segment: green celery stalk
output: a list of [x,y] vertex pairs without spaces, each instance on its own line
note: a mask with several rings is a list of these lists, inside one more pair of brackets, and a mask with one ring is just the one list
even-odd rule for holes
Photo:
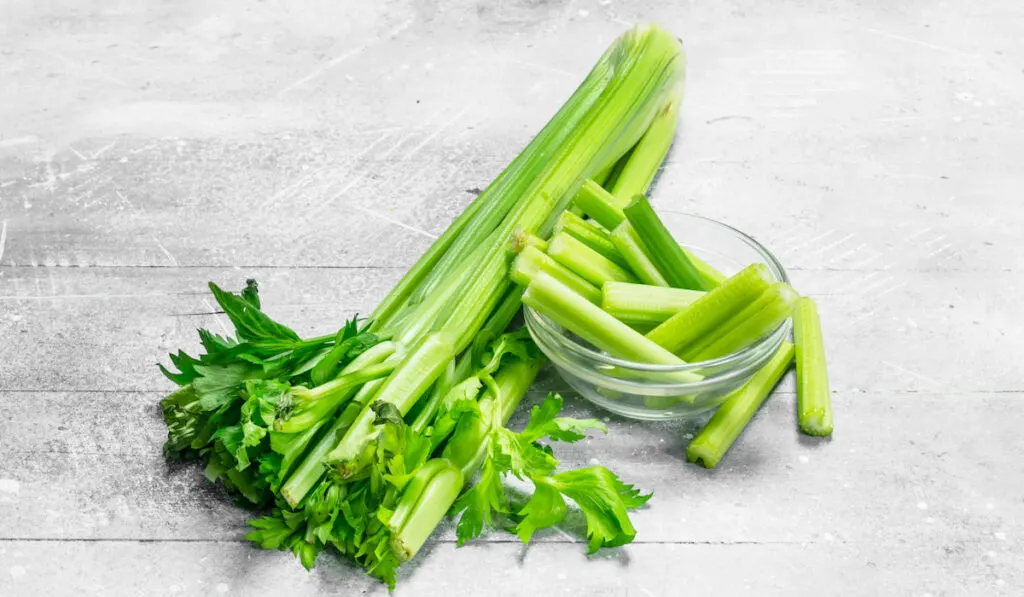
[[601,299],[601,290],[565,266],[557,262],[548,255],[532,247],[528,247],[519,254],[513,264],[510,274],[512,281],[525,288],[532,278],[542,271],[550,275],[591,302],[597,304]]
[[653,120],[648,130],[635,147],[611,188],[611,193],[624,206],[636,195],[646,195],[655,176],[665,159],[673,142],[682,100],[681,91],[673,95],[661,112]]
[[599,184],[592,180],[586,180],[573,198],[573,202],[588,216],[596,221],[606,229],[612,230],[626,219],[622,211],[623,206],[618,204],[613,196]]
[[703,277],[654,211],[647,199],[642,195],[636,195],[633,199],[623,210],[629,222],[633,227],[645,252],[672,287],[700,290],[707,290]]
[[763,264],[752,264],[668,319],[646,335],[647,338],[673,353],[680,354],[689,346],[694,344],[758,298],[769,285],[772,279],[770,270]]
[[599,286],[608,281],[637,282],[637,278],[629,271],[609,260],[576,238],[564,232],[553,237],[549,244],[548,255],[557,262],[565,266],[596,286]]
[[800,429],[807,435],[825,437],[833,432],[833,419],[830,393],[820,321],[815,301],[807,297],[802,297],[797,302],[793,317],[796,354],[798,417]]
[[[540,313],[614,357],[642,363],[660,365],[685,365],[684,361],[578,295],[552,277],[542,272],[534,277],[523,296],[523,302]],[[675,372],[664,377],[681,382],[693,382],[701,380],[701,376],[688,372]]]
[[[445,465],[426,463],[432,468],[424,474],[428,482],[413,486],[415,479],[403,493],[400,502],[388,524],[392,534],[391,548],[401,561],[407,561],[413,557],[440,521],[440,516],[448,512],[464,485],[478,470],[488,450],[488,437],[492,426],[504,426],[533,382],[542,364],[542,359],[527,361],[517,360],[502,366],[494,376],[494,385],[489,387],[480,400],[481,413],[495,413],[498,420],[490,420],[485,417],[473,417],[468,426],[461,426],[445,445],[441,458],[433,459]],[[458,471],[459,476],[449,473],[444,477],[437,477],[437,473],[450,467]]]
[[411,425],[412,429],[418,433],[422,434],[433,419],[442,400],[449,390],[453,387],[456,367],[454,358],[448,364],[434,384],[429,398],[423,409],[419,412]]
[[[575,238],[620,267],[627,268],[630,266],[619,253],[608,232],[589,223],[582,218],[570,212],[566,211],[561,214],[553,232],[556,236],[563,232]],[[541,249],[546,251],[547,247]]]
[[[448,284],[452,273],[501,223],[528,196],[527,190],[539,175],[549,169],[552,149],[566,145],[598,105],[612,84],[620,80],[620,71],[626,70],[637,61],[636,51],[647,48],[648,36],[660,36],[665,32],[638,28],[622,36],[606,50],[578,88],[553,117],[513,161],[456,219],[380,303],[370,318],[373,322],[370,331],[379,332],[391,327],[393,318],[402,310],[433,294],[439,285]],[[660,57],[653,50],[649,66],[656,64]]]
[[371,400],[385,380],[377,379],[365,384],[351,401],[347,404],[328,430],[307,454],[281,487],[279,493],[292,508],[296,508],[327,471],[322,461],[349,429],[366,404]]
[[783,281],[770,285],[760,297],[703,339],[701,344],[687,349],[683,352],[694,362],[708,360],[725,356],[753,343],[773,331],[791,315],[799,295]]
[[705,294],[701,291],[619,282],[607,282],[603,285],[601,306],[605,311],[631,326],[642,325],[658,325]]
[[[427,337],[417,346],[413,348],[381,387],[372,402],[390,402],[405,416],[415,403],[443,372],[452,358],[453,351],[451,342],[445,333],[434,333]],[[369,403],[362,411],[342,440],[327,456],[326,461],[335,467],[342,479],[350,478],[363,470],[372,449],[371,443],[379,431],[374,423],[376,416]]]
[[354,395],[359,387],[369,381],[387,376],[395,369],[395,363],[381,363],[362,368],[347,374],[343,374],[330,382],[312,389],[297,386],[291,390],[292,402],[298,406],[294,412],[286,418],[275,421],[275,431],[286,433],[296,433],[308,429],[328,416],[347,400]]
[[624,221],[611,232],[611,238],[618,251],[622,255],[628,266],[638,279],[647,285],[668,287],[669,283],[646,254],[640,241],[635,231],[629,222]]
[[706,289],[709,290],[715,288],[725,281],[727,277],[715,268],[700,258],[691,251],[683,247],[684,252],[697,271],[699,271],[704,280]]
[[794,354],[794,346],[787,341],[783,343],[766,365],[760,370],[743,386],[731,394],[717,410],[702,430],[688,445],[686,452],[688,462],[698,463],[707,468],[715,468],[732,445],[791,365]]

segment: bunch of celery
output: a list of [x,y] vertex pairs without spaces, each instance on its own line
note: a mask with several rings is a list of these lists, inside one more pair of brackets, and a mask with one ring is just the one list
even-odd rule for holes
[[[182,388],[161,401],[169,433],[165,451],[169,458],[204,460],[208,478],[221,482],[250,506],[274,506],[270,514],[254,521],[249,538],[263,547],[292,550],[308,568],[323,549],[334,549],[393,586],[397,567],[414,555],[448,511],[459,513],[459,544],[480,534],[499,517],[511,519],[524,543],[537,530],[558,524],[566,514],[566,497],[585,513],[590,550],[630,542],[636,534],[626,513],[648,499],[601,466],[556,473],[558,463],[545,441],[577,441],[589,430],[604,430],[598,421],[560,418],[561,399],[553,394],[532,410],[526,429],[517,433],[504,427],[536,375],[543,359],[525,333],[513,323],[521,305],[522,290],[509,280],[513,238],[546,236],[587,177],[607,178],[624,155],[651,155],[658,120],[675,111],[685,66],[679,40],[657,26],[639,26],[621,36],[601,58],[577,90],[516,159],[466,209],[400,281],[366,321],[348,321],[337,334],[306,340],[262,313],[255,282],[236,296],[211,285],[216,299],[236,327],[236,340],[199,331],[205,354],[195,358],[180,352],[170,358],[178,372],[163,371]],[[532,482],[536,490],[524,505],[510,499],[501,481],[507,474]],[[625,167],[613,173],[626,190],[638,184]],[[479,482],[465,488],[478,472]]]

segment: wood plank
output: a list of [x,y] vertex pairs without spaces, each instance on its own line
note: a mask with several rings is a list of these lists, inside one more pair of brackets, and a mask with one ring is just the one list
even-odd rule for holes
[[[635,597],[706,594],[810,597],[823,594],[898,595],[952,594],[1002,596],[1017,595],[1024,577],[1019,550],[1005,550],[992,557],[972,549],[952,551],[924,543],[810,543],[786,544],[727,544],[633,545],[587,559],[576,544],[536,544],[527,549],[515,544],[472,545],[457,549],[449,542],[432,548],[401,574],[395,596],[491,595],[499,597],[536,594]],[[196,595],[389,595],[386,589],[350,565],[322,555],[315,570],[307,572],[288,554],[258,550],[238,543],[39,542],[0,542],[0,555],[10,574],[0,575],[0,592],[11,595]]]
[[[5,338],[10,355],[0,369],[0,390],[157,390],[170,387],[155,368],[172,350],[197,348],[195,327],[223,330],[224,316],[216,316],[205,283],[213,279],[226,288],[241,288],[247,276],[260,280],[268,312],[306,335],[329,334],[355,313],[368,314],[400,276],[403,270],[248,268],[16,268],[0,268],[0,307],[0,337]],[[955,392],[1022,390],[1015,374],[1024,346],[1024,320],[1018,317],[1015,297],[1024,294],[1024,279],[1012,273],[970,272],[876,272],[867,274],[821,270],[793,271],[794,286],[819,300],[829,352],[833,387],[841,390]],[[935,366],[954,361],[956,366]]]
[[[656,493],[650,507],[634,514],[640,542],[741,542],[876,541],[941,544],[957,550],[961,544],[977,544],[983,550],[997,549],[1004,539],[1024,537],[1024,496],[1007,488],[1024,486],[1024,472],[1015,457],[1024,447],[1016,426],[1024,408],[1021,394],[1005,393],[968,395],[836,393],[837,432],[831,441],[820,442],[798,435],[793,421],[794,396],[782,391],[772,399],[716,471],[707,471],[684,462],[685,437],[699,429],[697,422],[644,424],[609,416],[577,398],[570,398],[567,411],[577,417],[606,417],[611,434],[556,448],[566,468],[601,462],[631,482]],[[196,467],[165,465],[159,449],[162,425],[151,394],[101,394],[0,393],[7,414],[0,424],[0,477],[9,489],[0,507],[9,521],[0,538],[196,540],[238,540],[247,515],[210,487]],[[521,407],[512,426],[523,425],[527,409]],[[438,535],[445,540],[453,537],[449,524]],[[526,403],[540,399],[544,391],[533,390]],[[540,540],[565,540],[562,534],[550,533]]]

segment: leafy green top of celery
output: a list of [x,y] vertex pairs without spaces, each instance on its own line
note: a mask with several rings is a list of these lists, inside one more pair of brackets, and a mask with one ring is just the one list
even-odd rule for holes
[[[536,531],[556,525],[564,519],[566,512],[565,496],[577,504],[586,517],[589,551],[628,543],[635,537],[635,530],[628,517],[628,511],[644,504],[653,494],[642,495],[637,489],[620,481],[617,476],[603,466],[593,466],[555,474],[558,463],[550,446],[542,443],[545,438],[551,441],[574,442],[584,438],[588,430],[607,431],[603,423],[594,419],[581,420],[557,416],[563,405],[563,399],[557,394],[549,394],[541,404],[533,407],[526,428],[518,434],[504,427],[493,427],[489,438],[490,448],[482,466],[480,481],[456,501],[453,512],[462,513],[457,526],[458,545],[479,536],[486,527],[492,526],[498,515],[510,516],[517,523],[514,530],[523,542],[527,543]],[[518,512],[511,510],[502,479],[510,474],[522,480],[530,480],[535,488],[534,494]]]

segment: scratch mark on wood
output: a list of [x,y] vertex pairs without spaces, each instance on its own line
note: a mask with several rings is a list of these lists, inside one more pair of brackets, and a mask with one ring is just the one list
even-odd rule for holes
[[170,263],[173,267],[177,267],[178,263],[176,259],[162,244],[156,237],[153,237],[153,240],[157,246],[165,255]]
[[514,64],[534,69],[555,73],[561,75],[577,78],[579,73],[573,73],[567,70],[547,65],[538,64],[530,62],[513,59],[507,59],[507,63]]
[[85,161],[88,159],[80,152],[70,145],[68,145],[68,149],[77,156],[80,160]]
[[352,205],[352,208],[381,219],[403,228],[432,239],[437,240],[437,236],[426,231],[413,226],[384,214],[356,205]]
[[823,240],[836,232],[836,229],[831,229],[812,238],[787,249],[782,253],[788,255],[804,247]]
[[[420,127],[410,128],[409,133],[402,137],[388,150],[379,156],[381,159],[389,157],[393,153],[413,136]],[[422,125],[426,126],[430,124],[439,116],[445,112],[448,109],[445,107],[433,113]]]
[[931,231],[933,229],[930,227],[926,227],[906,237],[906,241],[910,241],[923,235]]
[[469,108],[468,106],[464,108],[451,119],[438,127],[434,132],[426,137],[405,155],[406,160],[410,159],[432,140],[444,131],[444,130],[453,125],[465,115]]
[[941,386],[940,382],[933,378],[912,370],[906,368],[886,360],[882,360],[882,364],[895,370],[924,381],[936,386]]
[[829,263],[840,263],[845,259],[857,253],[863,249],[867,248],[867,244],[862,243],[840,255],[829,260]]
[[752,121],[753,119],[752,117],[741,115],[727,115],[725,116],[717,117],[706,121],[706,124],[713,124],[719,122],[737,119],[738,120],[745,120]]
[[116,141],[115,141],[95,151],[91,154],[92,159],[96,159],[104,153],[116,145]]
[[953,246],[950,244],[945,244],[940,247],[927,255],[928,258],[934,257],[947,250]]
[[119,189],[115,189],[115,192],[120,199],[132,210],[136,209],[134,205]]
[[940,242],[946,238],[946,235],[940,235],[930,240],[925,242],[925,246],[930,246],[938,242]]
[[916,45],[930,49],[970,58],[977,58],[977,56],[958,50],[937,45],[931,43],[916,39],[887,32],[871,28],[862,28],[865,32]]
[[204,304],[210,311],[213,315],[218,325],[223,332],[225,336],[230,337],[231,333],[223,322],[220,317],[217,316],[218,310],[210,303],[208,299],[204,297],[201,299]]
[[[343,62],[367,49],[371,44],[367,43],[353,49],[332,59],[325,64],[315,69],[305,76],[293,82],[282,89],[276,94],[279,99],[289,92],[324,75],[327,72]],[[415,21],[410,19],[390,31],[388,37],[393,38],[407,28]]]
[[4,219],[0,225],[0,263],[2,263],[3,256],[5,251],[7,239],[7,231],[8,221]]

